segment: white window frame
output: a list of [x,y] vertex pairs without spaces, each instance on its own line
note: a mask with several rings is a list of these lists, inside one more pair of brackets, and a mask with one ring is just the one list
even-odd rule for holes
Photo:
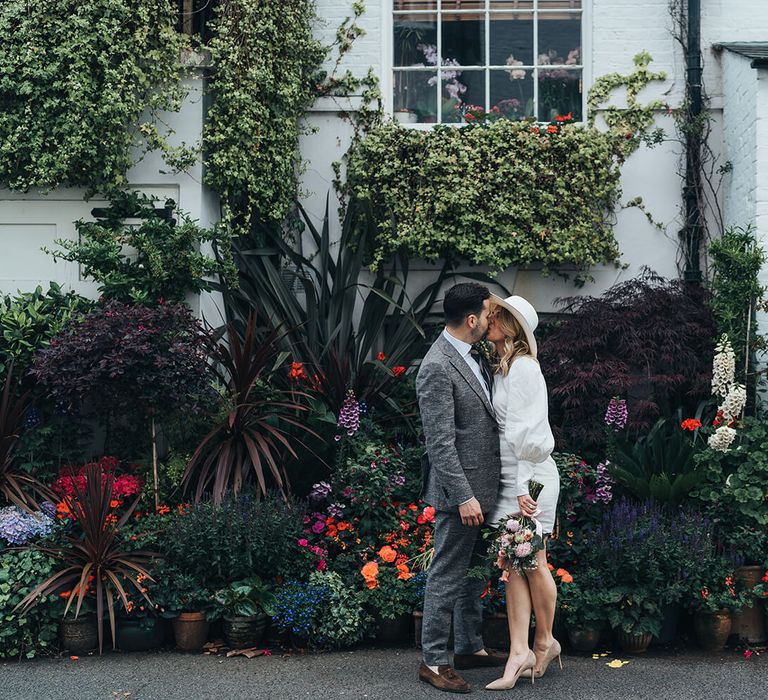
[[[394,111],[393,83],[394,69],[394,0],[381,0],[382,26],[382,72],[381,77],[382,101],[385,113],[392,118]],[[581,49],[582,95],[582,123],[587,120],[587,96],[592,83],[592,0],[581,0],[581,32],[582,36]],[[486,99],[489,99],[490,68],[489,64],[490,44],[490,12],[490,0],[485,0],[485,64],[479,68],[486,71]],[[437,103],[438,117],[436,123],[423,123],[401,124],[409,128],[428,130],[441,123],[441,103],[439,99],[442,67],[437,65],[438,86],[438,96]],[[534,36],[533,51],[534,61],[538,56],[538,15],[558,12],[563,10],[544,10],[538,8],[538,0],[533,0]],[[437,44],[439,61],[441,57],[441,39],[440,22],[443,11],[440,2],[436,11],[423,11],[424,15],[435,15],[437,19]],[[533,70],[534,104],[535,114],[538,114],[538,82],[535,72],[546,67],[521,65],[520,69]],[[447,14],[469,14],[479,12],[475,9],[470,10],[446,10]],[[464,122],[447,122],[442,125],[467,126]],[[514,10],[500,10],[500,14]]]

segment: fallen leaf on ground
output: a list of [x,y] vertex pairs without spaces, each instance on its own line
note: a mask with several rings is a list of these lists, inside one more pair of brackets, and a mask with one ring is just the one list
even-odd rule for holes
[[257,648],[253,647],[255,648],[251,648],[232,650],[226,653],[226,657],[240,656],[244,656],[249,659],[261,656],[268,655],[268,650]]
[[606,663],[607,666],[611,668],[620,668],[629,663],[631,663],[628,661],[624,661],[617,659],[615,659],[611,661]]
[[594,659],[599,659],[601,655],[597,654],[593,654],[592,657]]

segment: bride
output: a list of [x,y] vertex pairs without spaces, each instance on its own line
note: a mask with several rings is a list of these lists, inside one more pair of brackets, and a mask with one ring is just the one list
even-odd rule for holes
[[[502,472],[498,500],[489,522],[517,513],[534,517],[541,524],[545,543],[554,526],[559,487],[558,470],[551,455],[555,442],[549,425],[546,384],[537,359],[537,345],[533,333],[538,324],[538,317],[532,305],[519,295],[504,299],[493,295],[487,340],[494,344],[499,358],[494,381],[493,402],[500,428]],[[506,602],[511,646],[503,677],[485,686],[491,690],[511,689],[520,676],[540,678],[555,657],[560,661],[561,646],[552,635],[557,589],[546,560],[546,549],[537,552],[537,568],[525,571],[524,576],[510,571],[506,585]],[[531,479],[545,485],[537,502],[528,494],[528,483]],[[536,619],[534,649],[528,647],[531,606]]]

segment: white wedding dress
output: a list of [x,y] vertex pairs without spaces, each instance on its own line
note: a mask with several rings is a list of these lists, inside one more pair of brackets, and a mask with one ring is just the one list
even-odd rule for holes
[[538,362],[531,357],[523,356],[512,362],[508,375],[496,374],[494,382],[493,403],[500,429],[502,467],[499,494],[489,522],[493,523],[506,516],[520,511],[516,496],[528,494],[528,481],[532,479],[545,485],[537,500],[541,512],[536,518],[541,524],[545,534],[551,533],[554,527],[559,490],[559,476],[557,467],[551,456],[554,446],[554,440],[548,419],[548,404],[546,384]]

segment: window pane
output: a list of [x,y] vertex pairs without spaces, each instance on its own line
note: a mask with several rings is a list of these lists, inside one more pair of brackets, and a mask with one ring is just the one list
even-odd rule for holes
[[553,121],[556,116],[571,113],[574,120],[580,121],[582,117],[581,70],[551,69],[540,69],[538,73],[538,118],[542,121]]
[[582,8],[582,4],[581,0],[538,0],[538,8],[544,10],[554,10],[558,9],[569,10],[578,10]]
[[442,123],[454,123],[463,121],[463,112],[469,106],[477,106],[485,108],[485,70],[465,70],[463,71],[443,71],[442,76]]
[[394,66],[436,65],[437,22],[435,15],[395,15],[394,20]]
[[435,122],[437,115],[437,71],[399,71],[395,70],[393,78],[394,94],[394,110],[396,120],[406,123],[421,122]]
[[485,24],[483,14],[463,14],[441,15],[443,65],[456,65],[473,66],[485,64]]
[[393,0],[393,11],[437,10],[437,0]]
[[532,15],[524,13],[502,13],[491,15],[490,26],[490,65],[502,66],[507,65],[533,65],[533,29],[534,25]]
[[[491,0],[490,5],[490,10],[529,10],[533,9],[533,0]],[[541,5],[541,0],[540,1],[540,7]]]
[[556,16],[540,14],[538,24],[538,57],[537,64],[542,65],[581,65],[581,14],[575,14]]
[[518,69],[509,71],[505,70],[497,70],[491,71],[490,84],[490,104],[492,111],[496,106],[500,113],[511,119],[519,119],[533,115],[533,70],[522,71]]

